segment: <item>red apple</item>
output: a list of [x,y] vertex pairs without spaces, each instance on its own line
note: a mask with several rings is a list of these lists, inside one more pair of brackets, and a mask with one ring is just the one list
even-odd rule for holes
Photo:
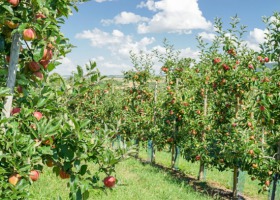
[[105,178],[104,178],[103,182],[105,186],[106,187],[110,188],[114,187],[116,182],[116,178],[113,176],[109,176]]
[[236,55],[236,51],[235,50],[231,48],[231,49],[228,50],[227,53],[234,56]]
[[40,60],[39,63],[45,68],[43,69],[47,69],[48,65],[50,61],[51,60]]
[[6,58],[6,62],[9,63],[10,61],[10,56],[7,55]]
[[47,17],[42,13],[38,13],[35,15],[36,19],[40,20],[41,19],[45,19]]
[[70,178],[70,174],[69,174],[61,169],[59,173],[59,175],[61,178],[62,179],[66,179]]
[[264,60],[264,62],[269,62],[269,58],[267,57],[265,57]]
[[10,176],[8,180],[10,184],[14,185],[14,186],[20,181],[21,177],[18,173],[14,173],[16,174],[13,174]]
[[213,61],[214,64],[217,64],[221,62],[221,60],[218,56],[217,58],[214,58]]
[[12,115],[19,113],[21,110],[21,108],[15,107],[17,108],[13,108],[11,112],[11,116]]
[[11,29],[13,29],[17,28],[19,24],[17,23],[12,22],[14,21],[6,21],[6,25]]
[[250,69],[254,69],[254,66],[251,64],[249,64],[248,67]]
[[48,48],[46,49],[44,49],[44,53],[42,59],[43,60],[51,60],[53,55],[52,49]]
[[44,78],[44,76],[42,72],[38,71],[33,73],[33,78],[32,76],[33,80],[37,80],[35,79],[39,80],[43,80]]
[[31,70],[29,71],[35,72],[40,70],[40,66],[37,62],[33,61],[32,61],[28,63],[28,68]]
[[253,150],[249,150],[249,154],[252,155],[254,155],[254,151]]
[[200,157],[202,156],[198,155],[194,158],[198,161],[202,158]]
[[248,138],[251,140],[255,140],[255,137],[253,135]]
[[265,184],[267,187],[270,185],[270,181],[268,180],[267,181],[266,179]]
[[172,142],[175,140],[171,137],[167,139],[167,142],[171,143]]
[[168,68],[166,67],[162,67],[161,70],[166,73],[167,71],[168,73]]
[[36,112],[33,113],[34,117],[37,118],[38,122],[42,117],[43,116],[41,112],[36,111]]
[[23,32],[23,39],[26,41],[31,41],[35,39],[36,37],[36,32],[31,28],[27,28],[29,29],[25,29]]
[[19,0],[8,0],[6,1],[12,5],[12,7],[14,7],[18,6],[19,2]]
[[227,64],[223,64],[222,66],[225,71],[230,70],[230,68]]
[[53,167],[54,165],[54,163],[52,159],[48,159],[46,162],[46,165],[49,167]]
[[23,93],[23,89],[22,86],[19,85],[17,88],[18,93]]
[[31,171],[29,175],[30,179],[33,181],[37,181],[39,178],[40,174],[38,170],[31,170]]
[[259,108],[262,112],[263,110],[264,112],[265,108],[264,106],[260,106]]
[[262,56],[257,56],[257,61],[258,59],[261,63],[262,59]]

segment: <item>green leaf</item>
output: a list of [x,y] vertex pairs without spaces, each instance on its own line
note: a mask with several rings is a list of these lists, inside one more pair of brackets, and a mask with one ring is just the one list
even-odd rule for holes
[[39,108],[43,106],[47,103],[48,99],[43,98],[39,99],[39,101],[37,103],[36,107]]
[[3,5],[2,7],[6,10],[12,15],[14,15],[13,10],[11,6]]
[[0,174],[2,174],[6,173],[6,170],[5,169],[1,167],[0,170]]
[[89,199],[89,191],[85,191],[83,194],[83,200],[85,200]]
[[83,128],[87,126],[91,121],[92,120],[83,120],[81,124],[80,123],[80,128]]
[[87,167],[89,166],[85,165],[82,165],[81,168],[80,173],[82,176],[85,175],[86,171],[87,173]]
[[39,48],[35,49],[35,51],[33,53],[33,57],[36,62],[38,62],[42,59],[44,52],[44,48]]
[[10,89],[8,88],[0,87],[0,97],[3,97],[9,95]]

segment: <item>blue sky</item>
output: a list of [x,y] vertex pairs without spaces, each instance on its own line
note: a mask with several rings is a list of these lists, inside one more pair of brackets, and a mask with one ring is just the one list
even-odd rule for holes
[[[180,50],[182,57],[188,57],[197,58],[198,54],[196,36],[201,35],[206,40],[211,41],[214,33],[213,30],[214,20],[216,17],[221,18],[225,28],[227,28],[231,17],[237,15],[241,20],[241,24],[247,26],[247,33],[244,38],[250,48],[257,50],[259,45],[263,40],[265,29],[265,25],[262,21],[262,16],[271,16],[273,12],[280,11],[280,2],[277,0],[92,0],[78,6],[79,12],[73,12],[73,15],[68,18],[62,28],[64,35],[69,38],[71,43],[76,46],[66,57],[61,60],[61,64],[55,71],[63,75],[69,75],[75,69],[76,65],[84,66],[89,60],[96,61],[99,69],[103,75],[119,75],[124,71],[132,68],[129,51],[137,52],[141,51],[149,53],[155,48],[162,52],[164,38],[166,38],[175,49]],[[154,67],[156,72],[160,69],[160,64],[156,63]]]

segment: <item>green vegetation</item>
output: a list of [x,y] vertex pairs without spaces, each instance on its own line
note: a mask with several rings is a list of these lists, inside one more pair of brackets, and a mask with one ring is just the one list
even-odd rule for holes
[[[192,199],[200,200],[213,199],[194,191],[185,181],[177,180],[166,172],[162,170],[149,165],[145,165],[134,159],[129,159],[117,165],[116,170],[118,181],[118,183],[113,190],[107,189],[105,193],[101,191],[97,193],[97,191],[91,191],[89,199],[94,199],[103,200],[107,199],[116,200],[125,199],[144,200],[185,200]],[[67,181],[61,179],[53,174],[50,168],[44,168],[44,171],[41,175],[40,179],[31,186],[32,195],[32,199],[40,200],[55,199],[60,195],[63,200],[68,199],[68,194],[69,192],[66,187]]]
[[[216,187],[232,190],[232,186],[233,172],[229,170],[223,171],[218,171],[217,169],[213,168],[207,168],[205,173],[206,177],[206,182]],[[245,182],[243,190],[243,194],[253,199],[263,200],[267,199],[268,193],[268,192],[261,193],[257,193],[260,188],[260,187],[257,180],[253,181],[251,179],[246,173],[245,178]],[[195,178],[197,178],[199,166],[199,162],[189,162],[180,157],[179,160],[179,167],[178,165],[179,170],[188,176]],[[163,166],[170,167],[171,165],[171,153],[166,151],[162,151],[160,152],[156,152],[156,163],[161,165]],[[147,159],[147,152],[143,149],[140,153],[140,157],[143,159]]]

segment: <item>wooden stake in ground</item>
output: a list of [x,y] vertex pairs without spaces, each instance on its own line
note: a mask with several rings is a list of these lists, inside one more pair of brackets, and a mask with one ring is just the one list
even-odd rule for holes
[[[235,168],[234,166],[233,179],[233,199],[238,199],[238,180],[239,170],[237,166]],[[237,101],[235,111],[236,118],[238,117],[238,113],[239,107],[240,97],[237,97]]]
[[[276,196],[277,184],[279,178],[279,174],[277,172],[275,175],[274,173],[273,182],[271,195],[271,199],[269,200],[276,200],[275,197]],[[278,142],[277,156],[276,159],[279,160],[280,160],[280,142]]]
[[[158,81],[155,82],[154,98],[154,102],[153,115],[153,120],[155,126],[156,124],[156,107],[157,99],[157,95]],[[152,152],[151,159],[151,163],[155,163],[155,154],[154,141],[152,144],[152,150],[151,148]]]
[[[200,163],[200,167],[199,171],[198,180],[204,180],[206,179],[205,174],[205,166],[203,161],[201,159]],[[205,91],[204,102],[204,115],[205,119],[207,115],[207,109],[208,105],[207,100],[208,102],[207,90]],[[205,132],[205,130],[202,134],[202,142],[205,141],[205,136],[206,138]]]
[[[177,128],[176,118],[174,118],[173,125],[174,125],[173,134],[173,138],[171,150],[172,155],[171,158],[171,168],[175,168],[176,155],[175,154],[175,145],[177,144],[175,144],[177,132],[178,132],[178,126]],[[176,96],[178,88],[179,83],[179,79],[177,77],[176,79],[175,93],[175,97]]]
[[2,117],[10,117],[10,113],[12,106],[13,96],[15,84],[17,68],[18,61],[19,57],[20,45],[20,34],[18,33],[13,34],[12,43],[11,49],[9,67],[8,72],[7,87],[10,88],[10,95],[6,97],[4,103],[4,107],[2,111]]

